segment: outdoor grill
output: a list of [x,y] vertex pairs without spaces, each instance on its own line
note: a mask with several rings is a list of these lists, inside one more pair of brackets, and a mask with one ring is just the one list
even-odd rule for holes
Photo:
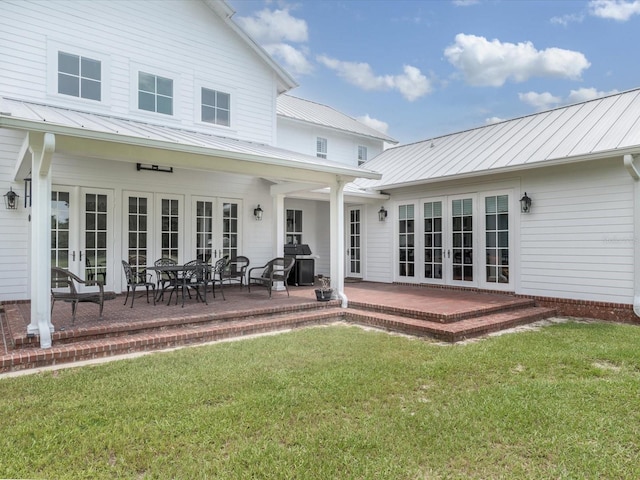
[[287,281],[288,285],[293,285],[297,286],[304,285],[309,286],[314,285],[315,277],[315,260],[311,255],[311,250],[307,244],[286,244],[284,247],[284,255],[287,257],[294,257],[296,261],[290,273]]

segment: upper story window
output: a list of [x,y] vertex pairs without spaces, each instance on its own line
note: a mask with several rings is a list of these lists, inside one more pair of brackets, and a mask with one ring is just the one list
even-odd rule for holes
[[138,109],[169,115],[173,115],[173,80],[143,72],[139,72],[138,83]]
[[365,146],[358,146],[358,167],[367,161],[367,147]]
[[317,157],[323,158],[327,159],[327,138],[317,137]]
[[93,59],[58,51],[58,93],[91,100],[101,101],[101,62]]
[[230,127],[230,111],[231,107],[230,94],[206,88],[202,88],[201,93],[202,102],[201,109],[201,121],[203,122]]

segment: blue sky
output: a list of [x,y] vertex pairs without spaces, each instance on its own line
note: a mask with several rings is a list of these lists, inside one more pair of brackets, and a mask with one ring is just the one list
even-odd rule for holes
[[640,87],[640,0],[398,0],[394,1],[372,0],[228,0],[235,13],[234,20],[280,63],[301,85],[290,94],[331,106],[384,132],[405,144],[614,93]]

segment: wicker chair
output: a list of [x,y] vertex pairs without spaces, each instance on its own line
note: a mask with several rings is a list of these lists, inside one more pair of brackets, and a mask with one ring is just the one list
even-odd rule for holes
[[[273,286],[277,283],[283,283],[289,297],[289,292],[287,283],[287,279],[295,261],[295,257],[278,257],[271,260],[265,265],[249,269],[247,284],[250,293],[252,285],[260,285],[266,287],[269,292],[269,297],[271,298]],[[256,275],[251,272],[257,271]]]

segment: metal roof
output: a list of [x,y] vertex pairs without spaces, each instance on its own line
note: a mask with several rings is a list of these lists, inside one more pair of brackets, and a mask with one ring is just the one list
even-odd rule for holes
[[388,149],[366,163],[366,168],[382,173],[382,180],[356,180],[357,184],[365,188],[380,189],[438,181],[443,179],[526,169],[541,166],[628,154],[640,152],[640,88],[629,91],[469,130],[451,134],[411,144]]
[[378,173],[344,164],[267,145],[218,136],[201,132],[136,121],[105,115],[74,110],[48,105],[0,97],[0,127],[30,131],[49,132],[74,137],[108,141],[145,147],[160,148],[267,164],[356,177],[379,178]]
[[278,96],[277,105],[277,115],[283,117],[345,132],[375,139],[394,144],[399,143],[395,139],[356,120],[336,110],[331,107],[296,97],[286,94]]

